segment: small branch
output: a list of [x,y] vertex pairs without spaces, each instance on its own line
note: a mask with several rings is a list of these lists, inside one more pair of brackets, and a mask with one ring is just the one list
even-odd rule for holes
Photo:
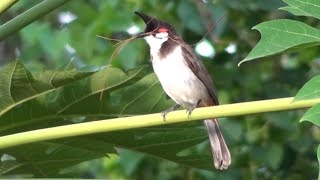
[[198,108],[194,110],[190,118],[188,118],[185,110],[176,111],[168,114],[164,123],[162,116],[159,113],[146,115],[142,115],[130,117],[110,119],[62,126],[43,129],[24,132],[0,137],[0,149],[2,149],[24,144],[36,142],[83,135],[106,132],[153,126],[185,122],[207,119],[215,117],[217,118],[222,117],[235,116],[259,113],[305,108],[310,107],[320,102],[320,99],[316,99],[293,102],[293,98],[284,98],[249,102],[223,105],[211,107]]
[[42,2],[23,13],[1,26],[0,27],[0,41],[4,39],[6,37],[18,31],[29,24],[36,20],[40,18],[64,4],[71,0],[46,0]]

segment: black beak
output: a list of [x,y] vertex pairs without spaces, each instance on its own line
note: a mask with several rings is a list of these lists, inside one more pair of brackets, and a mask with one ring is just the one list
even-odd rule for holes
[[148,35],[144,32],[141,32],[137,34],[136,33],[135,38],[142,38]]

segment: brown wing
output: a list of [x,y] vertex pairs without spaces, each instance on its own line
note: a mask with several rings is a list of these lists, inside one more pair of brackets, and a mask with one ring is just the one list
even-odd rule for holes
[[209,74],[207,70],[201,61],[201,59],[196,55],[194,51],[189,45],[185,44],[184,43],[181,47],[184,58],[189,67],[193,72],[203,83],[204,84],[213,100],[214,105],[218,105],[219,103],[214,85],[210,75]]

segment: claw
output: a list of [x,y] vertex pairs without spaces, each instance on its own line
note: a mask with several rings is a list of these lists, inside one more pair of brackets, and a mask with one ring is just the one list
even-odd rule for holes
[[190,118],[193,110],[195,108],[188,110],[187,109],[188,118]]
[[166,120],[166,115],[169,113],[167,111],[163,111],[162,113],[161,111],[161,115],[163,118],[164,123]]
[[188,118],[190,118],[193,110],[197,107],[199,107],[197,106],[201,103],[201,99],[199,100],[198,100],[196,104],[195,104],[190,108],[185,111],[188,113]]
[[166,115],[170,112],[175,110],[181,106],[178,104],[177,104],[172,107],[162,112],[161,113],[162,118],[163,116],[163,120],[165,123],[166,119]]

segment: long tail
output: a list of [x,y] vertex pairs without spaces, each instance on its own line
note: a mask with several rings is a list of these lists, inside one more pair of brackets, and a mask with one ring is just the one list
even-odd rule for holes
[[218,123],[215,118],[210,120],[204,120],[204,123],[207,129],[208,134],[211,146],[212,153],[214,162],[214,165],[216,169],[221,169],[219,170],[227,169],[228,167],[231,163],[231,158],[229,150],[226,144],[222,134],[219,127]]

